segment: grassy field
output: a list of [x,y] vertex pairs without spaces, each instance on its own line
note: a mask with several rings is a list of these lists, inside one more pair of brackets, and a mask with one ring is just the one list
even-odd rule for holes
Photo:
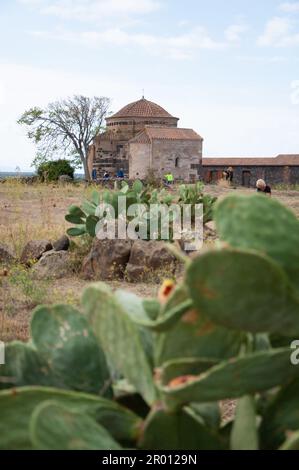
[[[54,241],[65,233],[68,225],[64,218],[67,208],[72,204],[79,204],[84,198],[89,196],[94,187],[86,187],[82,184],[64,186],[39,184],[30,186],[21,184],[13,180],[6,183],[0,184],[0,241],[10,246],[16,255],[20,256],[23,248],[28,241],[38,239],[47,239]],[[70,277],[54,281],[33,281],[28,270],[19,265],[13,266],[6,274],[0,267],[0,340],[9,341],[13,339],[27,340],[30,335],[28,327],[32,309],[40,303],[66,303],[78,305],[82,290],[88,283],[80,277],[80,268],[82,260],[89,248],[89,243],[83,240],[77,239],[72,243],[72,254],[74,265],[74,274]],[[117,281],[111,283],[113,287],[121,287],[145,296],[151,296],[157,292],[158,285],[150,282],[146,283],[132,284]],[[299,218],[299,192],[292,190],[285,189],[274,191],[273,196],[294,210]],[[207,192],[220,197],[231,191],[251,192],[253,190],[241,189],[234,189],[219,185],[206,188]]]

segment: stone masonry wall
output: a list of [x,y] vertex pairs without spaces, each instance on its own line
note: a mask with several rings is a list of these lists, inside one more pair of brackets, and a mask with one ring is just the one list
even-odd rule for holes
[[145,178],[150,167],[151,145],[146,143],[130,143],[129,164],[129,178],[132,179],[138,178],[143,179]]
[[202,143],[200,140],[196,141],[188,140],[181,141],[177,140],[154,140],[152,146],[152,169],[157,171],[157,176],[162,177],[168,172],[172,172],[175,178],[187,181],[198,179],[198,175],[201,167],[202,157]]
[[[299,166],[291,166],[287,167],[279,166],[238,166],[234,168],[234,180],[233,178],[234,184],[249,187],[255,187],[257,179],[264,179],[269,184],[289,184],[291,185],[299,183]],[[200,172],[202,177],[205,182],[210,183],[217,182],[217,180],[221,179],[223,171],[227,169],[227,166],[207,166],[205,165]]]

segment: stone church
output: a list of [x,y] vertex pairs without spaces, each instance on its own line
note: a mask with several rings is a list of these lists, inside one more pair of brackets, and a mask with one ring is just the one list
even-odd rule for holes
[[98,179],[103,177],[105,170],[113,177],[121,168],[129,179],[144,179],[151,170],[158,177],[163,177],[166,173],[171,172],[176,180],[187,181],[203,180],[207,183],[213,183],[222,178],[224,170],[231,166],[234,171],[234,182],[239,185],[253,187],[257,179],[262,178],[270,184],[278,183],[293,184],[299,183],[299,155],[280,155],[274,158],[203,158],[203,138],[193,130],[178,127],[179,118],[173,116],[159,105],[144,98],[129,104],[113,115],[106,119],[106,131],[98,135],[90,148],[90,153],[89,157],[90,169],[96,169]]
[[163,177],[167,172],[171,172],[177,180],[197,180],[202,161],[203,138],[194,131],[195,130],[179,128],[178,124],[179,118],[173,116],[159,105],[147,100],[143,97],[142,99],[129,104],[113,115],[106,119],[106,131],[96,137],[90,151],[90,159],[93,163],[93,168],[97,170],[97,175],[100,179],[106,170],[112,177],[122,168],[125,174],[131,179],[139,178],[144,179],[151,169],[157,177]]

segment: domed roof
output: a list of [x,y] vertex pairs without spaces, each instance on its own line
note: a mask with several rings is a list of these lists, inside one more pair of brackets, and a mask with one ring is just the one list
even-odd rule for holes
[[155,118],[173,118],[173,116],[167,112],[167,111],[157,104],[153,102],[149,101],[144,98],[129,104],[124,107],[119,111],[107,119],[116,118],[132,118],[136,117]]

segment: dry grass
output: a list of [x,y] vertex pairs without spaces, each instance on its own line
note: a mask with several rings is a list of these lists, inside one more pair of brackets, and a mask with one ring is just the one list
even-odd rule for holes
[[47,239],[54,240],[64,234],[68,225],[64,218],[68,206],[80,203],[84,198],[89,196],[94,187],[85,187],[84,184],[70,185],[39,184],[28,186],[13,180],[0,185],[0,238],[1,242],[8,244],[19,257],[23,248],[28,241],[36,239]]

